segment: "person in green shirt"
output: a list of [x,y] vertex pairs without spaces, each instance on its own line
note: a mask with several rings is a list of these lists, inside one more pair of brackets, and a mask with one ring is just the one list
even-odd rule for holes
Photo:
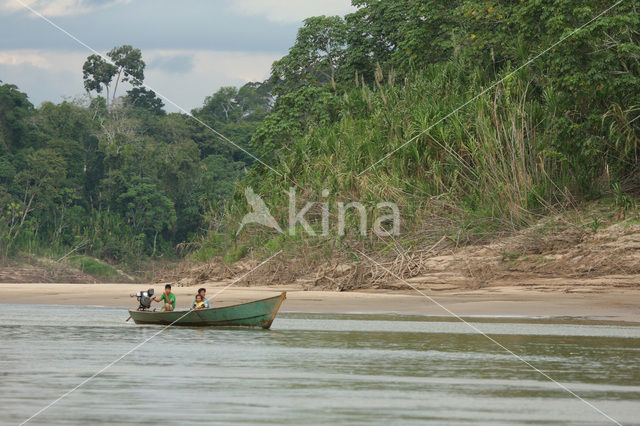
[[171,291],[171,284],[165,285],[165,290],[159,300],[155,296],[153,299],[154,301],[163,303],[163,310],[170,311],[174,311],[176,303],[176,299],[175,295]]

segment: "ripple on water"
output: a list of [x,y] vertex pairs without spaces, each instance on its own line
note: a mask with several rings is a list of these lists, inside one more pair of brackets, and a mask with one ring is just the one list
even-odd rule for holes
[[[280,314],[271,330],[169,328],[35,419],[34,424],[143,423],[197,424],[206,421],[253,423],[266,422],[285,424],[345,422],[349,423],[514,424],[520,423],[601,424],[607,419],[462,323],[429,318],[380,315],[360,315]],[[4,305],[0,315],[0,338],[3,342],[0,360],[0,401],[4,411],[1,422],[18,423],[161,329],[124,323],[125,310],[99,307]],[[637,401],[640,397],[640,326],[585,324],[475,320],[474,325],[573,390],[621,422],[632,424],[640,417]]]

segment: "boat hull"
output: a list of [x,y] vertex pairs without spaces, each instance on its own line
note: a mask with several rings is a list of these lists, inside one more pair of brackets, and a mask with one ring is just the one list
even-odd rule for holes
[[273,321],[282,303],[286,297],[286,291],[278,296],[231,306],[187,311],[144,311],[130,310],[129,314],[136,324],[149,324],[198,327],[225,327],[234,326],[270,328]]

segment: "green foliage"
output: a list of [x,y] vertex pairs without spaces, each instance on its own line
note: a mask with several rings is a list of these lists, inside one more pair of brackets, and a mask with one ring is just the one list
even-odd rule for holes
[[[254,154],[254,149],[248,145],[255,132],[271,109],[273,101],[270,83],[264,83],[248,83],[238,89],[233,87],[223,87],[211,96],[206,97],[202,107],[191,111],[195,116],[224,136],[217,134],[210,129],[198,124],[193,124],[192,137],[198,145],[203,157],[214,155],[220,155],[233,158],[234,162],[243,163],[250,167],[255,158],[246,153]],[[236,149],[228,140],[242,147],[246,152]]]
[[[286,56],[274,62],[272,68],[271,82],[287,91],[291,91],[302,87],[319,85],[329,83],[335,86],[336,78],[336,72],[344,60],[347,44],[347,26],[343,19],[338,16],[327,17],[323,15],[306,19],[302,28],[299,29],[295,43]],[[281,94],[284,90],[277,90]]]
[[[63,252],[79,246],[78,252],[112,262],[136,265],[147,256],[175,256],[177,246],[202,234],[207,229],[209,217],[219,214],[250,163],[250,157],[185,115],[165,113],[155,93],[138,87],[129,90],[123,103],[112,103],[108,108],[106,98],[93,98],[89,105],[66,102],[57,105],[46,101],[36,110],[15,86],[1,85],[0,90],[0,133],[3,143],[0,148],[0,258],[21,251],[41,251],[42,246]],[[210,114],[219,93],[209,98],[199,116],[217,126],[224,124],[226,134],[239,136],[237,143],[246,148],[254,131],[271,107],[271,96],[267,85],[250,83],[235,91],[233,103],[239,110],[222,123]],[[121,77],[135,83],[143,77],[139,54],[130,48],[112,54],[115,63],[121,68]]]
[[328,87],[302,87],[293,92],[284,94],[278,97],[271,114],[267,116],[257,129],[251,141],[251,145],[260,156],[267,159],[273,157],[274,152],[280,149],[284,149],[294,141],[300,139],[307,132],[317,126],[328,125],[339,117],[341,100]]
[[225,200],[230,198],[235,188],[235,183],[243,177],[245,164],[241,162],[231,162],[222,155],[211,155],[202,160],[203,165],[201,185],[201,191],[200,200],[209,205],[218,204]]
[[[551,208],[581,197],[593,197],[608,191],[610,179],[624,181],[626,186],[637,188],[639,121],[631,121],[638,116],[640,77],[637,45],[640,24],[635,1],[620,4],[596,22],[557,45],[553,44],[610,6],[597,1],[547,0],[532,2],[490,1],[362,0],[356,12],[328,23],[324,17],[306,21],[288,55],[274,64],[271,75],[279,94],[273,109],[251,140],[257,151],[305,193],[307,200],[313,201],[325,187],[338,197],[366,202],[369,210],[380,200],[392,200],[400,205],[409,235],[429,226],[426,217],[438,217],[453,224],[457,243],[462,233],[473,239],[522,226]],[[268,203],[277,220],[286,220],[287,198],[277,195],[288,182],[263,167],[253,167],[245,184],[261,194],[273,194]],[[326,50],[310,36],[340,29],[339,57],[328,79]],[[246,210],[242,196],[233,198],[230,224],[235,224]],[[635,208],[631,195],[617,196],[619,208],[624,212]],[[551,50],[514,75],[513,70],[550,46]],[[277,237],[262,247],[269,253],[283,244]],[[260,240],[253,232],[239,239],[254,246]],[[478,98],[473,97],[505,76],[505,80]],[[377,164],[390,151],[394,155]],[[453,110],[456,115],[439,121]],[[377,167],[358,175],[374,163]]]
[[121,207],[124,218],[130,223],[134,232],[141,233],[152,232],[157,234],[164,230],[169,228],[175,223],[176,219],[174,204],[167,196],[163,194],[151,180],[147,178],[136,178],[127,183],[126,191],[122,193],[117,197],[116,201]]
[[193,257],[201,262],[205,262],[214,257],[224,255],[226,250],[231,246],[232,240],[227,235],[211,232],[203,238],[197,250],[193,251]]
[[109,265],[94,258],[87,256],[77,255],[79,256],[73,256],[67,259],[68,263],[73,265],[85,273],[96,277],[105,278],[122,278],[121,274],[116,269]]
[[151,90],[141,87],[135,87],[127,92],[126,102],[132,106],[149,112],[155,115],[161,116],[166,114],[164,110],[164,102]]
[[458,42],[456,15],[456,8],[463,2],[448,0],[435,1],[423,0],[401,0],[391,1],[357,0],[352,3],[360,8],[345,17],[348,27],[348,45],[344,69],[340,74],[352,78],[355,73],[364,77],[367,82],[373,83],[375,70],[378,64],[382,65],[387,72],[393,69],[397,71],[407,72],[421,68],[426,64],[448,60]]
[[617,182],[612,185],[614,196],[615,204],[623,218],[626,217],[627,212],[635,212],[637,209],[637,201],[631,196],[623,191],[622,186]]
[[[83,65],[83,72],[84,86],[87,91],[96,91],[98,94],[102,92],[103,88],[107,90],[111,83],[111,82],[117,71],[117,67],[114,65],[108,62],[99,55],[94,54],[89,56]],[[106,97],[109,98],[108,92]]]
[[239,260],[243,258],[247,255],[249,250],[247,246],[243,245],[236,245],[229,250],[225,255],[223,259],[224,263],[231,263]]
[[19,91],[17,86],[9,84],[0,85],[0,154],[9,153],[15,153],[16,150],[23,148],[27,134],[27,127],[26,118],[33,112],[33,106],[28,100],[27,95]]
[[267,255],[271,255],[280,250],[283,250],[289,253],[294,253],[299,246],[304,243],[306,235],[305,231],[300,227],[296,227],[293,234],[285,233],[269,238],[262,248],[264,249]]
[[[90,55],[83,65],[83,76],[84,86],[87,92],[96,91],[99,95],[104,88],[106,92],[106,101],[112,103],[116,100],[117,89],[120,82],[128,82],[134,86],[140,86],[144,79],[144,73],[145,63],[142,59],[142,54],[140,50],[128,45],[115,47],[107,53],[108,61],[100,55],[94,54]],[[109,97],[109,91],[114,77],[115,82],[111,99]]]
[[116,72],[117,78],[124,82],[130,82],[133,86],[137,86],[141,85],[144,78],[144,72],[145,64],[142,58],[141,50],[133,48],[131,45],[122,45],[124,46],[115,47],[106,54],[112,60],[113,64],[117,67]]
[[594,217],[590,224],[589,222],[589,226],[595,234],[595,232],[596,232],[602,227],[603,223],[598,217]]

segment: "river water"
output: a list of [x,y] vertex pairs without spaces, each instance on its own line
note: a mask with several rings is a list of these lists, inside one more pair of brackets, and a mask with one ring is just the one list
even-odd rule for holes
[[[456,424],[581,424],[611,424],[607,418],[464,324],[447,318],[392,315],[348,315],[280,313],[270,330],[169,328],[40,414],[28,424],[62,425],[111,424],[198,424],[210,422],[229,424]],[[127,315],[123,309],[100,307],[0,305],[0,424],[18,424],[161,329],[156,326],[139,326],[123,322]],[[621,423],[640,425],[640,326],[619,324],[604,324],[566,319],[503,319],[475,318],[472,324]]]

